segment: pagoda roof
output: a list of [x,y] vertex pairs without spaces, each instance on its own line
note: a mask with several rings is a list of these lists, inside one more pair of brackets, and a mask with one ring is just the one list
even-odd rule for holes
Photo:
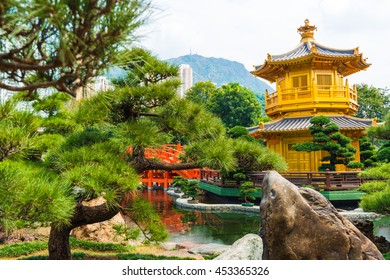
[[297,47],[290,51],[286,53],[279,55],[271,55],[271,61],[275,62],[288,61],[303,57],[308,56],[314,52],[317,56],[326,56],[330,58],[332,57],[337,58],[345,58],[349,57],[354,58],[357,56],[356,52],[356,48],[352,49],[336,49],[324,46],[318,43],[309,41],[307,42],[301,42]]
[[260,65],[254,66],[255,70],[250,72],[254,75],[266,79],[271,82],[275,82],[276,77],[281,72],[285,71],[285,67],[291,65],[317,61],[322,62],[332,62],[343,76],[347,76],[367,68],[372,64],[367,63],[358,47],[349,49],[337,49],[325,46],[319,43],[315,42],[313,35],[317,27],[309,25],[309,21],[305,20],[305,26],[301,26],[298,30],[301,34],[302,38],[300,44],[292,50],[280,55],[274,55],[268,54],[264,64]]
[[[313,126],[310,122],[311,116],[309,117],[304,117],[286,118],[273,121],[267,123],[263,123],[258,126],[247,128],[250,134],[258,132],[263,133],[288,132],[292,132],[303,131],[308,130],[310,126]],[[372,125],[375,124],[375,119],[362,119],[349,116],[329,116],[330,120],[336,124],[342,130],[363,130]]]

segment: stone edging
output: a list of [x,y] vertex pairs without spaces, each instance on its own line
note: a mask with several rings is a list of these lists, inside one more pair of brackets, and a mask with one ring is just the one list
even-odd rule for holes
[[[190,204],[188,202],[188,198],[184,199],[180,196],[184,193],[176,193],[172,190],[168,190],[167,193],[171,196],[176,197],[175,202],[177,206],[184,209],[193,210],[197,210],[203,212],[212,212],[217,213],[224,212],[245,213],[260,214],[259,206],[256,205],[252,207],[243,206],[239,204],[204,204],[206,203]],[[359,209],[356,209],[352,211],[343,211],[339,212],[339,214],[351,220],[374,220],[380,218],[382,215],[372,212],[365,212]]]
[[172,196],[178,198],[174,201],[178,207],[190,210],[198,210],[202,212],[224,212],[247,213],[252,213],[259,214],[259,206],[254,205],[256,206],[251,207],[243,206],[239,204],[207,204],[203,203],[191,204],[188,203],[188,198],[182,199],[184,198],[180,198],[182,194],[183,193],[175,193],[172,191],[168,190],[168,194]]

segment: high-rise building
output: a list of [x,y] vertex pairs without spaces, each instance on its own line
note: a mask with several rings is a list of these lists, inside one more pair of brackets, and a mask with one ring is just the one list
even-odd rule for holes
[[187,90],[193,86],[193,72],[191,67],[187,64],[181,64],[179,67],[179,75],[181,83],[182,83],[179,89],[178,90],[178,94],[180,97],[184,97]]
[[113,86],[108,78],[104,76],[97,76],[93,78],[92,78],[89,83],[85,86],[83,90],[83,94],[82,98],[88,98],[96,94],[101,91],[106,91],[114,88],[113,87]]

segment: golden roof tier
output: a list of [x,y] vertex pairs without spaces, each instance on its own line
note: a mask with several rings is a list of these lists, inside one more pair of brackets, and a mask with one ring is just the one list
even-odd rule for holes
[[277,81],[278,77],[284,76],[288,70],[289,67],[302,64],[310,64],[314,67],[321,68],[327,67],[336,68],[338,73],[344,77],[368,68],[371,64],[367,63],[358,47],[351,49],[338,49],[327,47],[319,43],[315,42],[313,35],[317,28],[309,24],[309,22],[306,18],[305,25],[298,28],[298,32],[300,33],[302,38],[300,44],[292,50],[283,54],[277,55],[272,55],[268,54],[264,64],[255,66],[255,70],[250,72],[254,75],[267,80],[272,83]]
[[255,66],[255,70],[250,73],[256,76],[265,79],[271,82],[276,82],[276,91],[272,93],[265,92],[266,107],[265,111],[268,116],[274,118],[312,116],[321,114],[332,115],[354,115],[358,109],[357,96],[356,87],[350,87],[347,80],[343,81],[345,77],[359,71],[367,69],[370,65],[363,57],[358,48],[348,49],[339,49],[331,48],[315,42],[314,37],[314,32],[317,28],[306,20],[304,25],[297,29],[302,38],[300,44],[292,50],[286,53],[278,55],[271,55],[269,54],[263,65]]

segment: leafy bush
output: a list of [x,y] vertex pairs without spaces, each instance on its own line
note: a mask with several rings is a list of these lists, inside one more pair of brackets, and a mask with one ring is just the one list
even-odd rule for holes
[[23,243],[19,243],[8,245],[3,246],[0,250],[0,257],[16,257],[24,255],[27,255],[37,251],[46,250],[48,245],[47,246],[47,242],[27,242]]
[[96,242],[81,240],[74,238],[70,238],[70,245],[72,249],[77,248],[88,250],[97,251],[101,251],[126,252],[132,250],[132,246],[126,246],[121,244],[109,243],[104,243]]
[[390,163],[386,163],[379,166],[366,169],[363,173],[362,171],[361,177],[367,179],[379,180],[383,180],[390,179]]
[[192,197],[193,200],[196,200],[198,197],[200,193],[200,190],[199,181],[195,180],[191,180],[193,181],[188,181],[188,184],[185,190],[185,194],[186,194],[191,197]]
[[183,191],[187,188],[188,184],[188,179],[184,178],[183,178],[180,176],[174,176],[173,181],[171,186],[173,187],[175,191]]
[[389,188],[383,191],[371,193],[364,196],[363,196],[359,205],[365,211],[372,211],[380,213],[386,214],[390,213],[390,190]]
[[35,256],[31,256],[18,258],[18,260],[48,260],[48,255],[39,255]]
[[386,148],[382,148],[378,151],[377,155],[377,159],[380,161],[386,162],[390,162],[390,147],[384,147]]
[[388,182],[375,181],[371,182],[368,182],[364,183],[360,186],[359,190],[362,191],[366,193],[371,193],[376,192],[383,191],[388,187],[390,187],[390,183]]
[[240,172],[238,173],[233,174],[233,179],[237,181],[238,182],[245,180],[247,177],[247,175],[243,173]]
[[234,150],[234,155],[237,160],[238,164],[238,168],[241,170],[249,171],[253,170],[258,171],[270,170],[274,170],[282,172],[287,170],[287,164],[283,157],[278,154],[270,149],[259,144],[255,142],[250,142],[243,140],[239,139],[235,139],[233,148]]

